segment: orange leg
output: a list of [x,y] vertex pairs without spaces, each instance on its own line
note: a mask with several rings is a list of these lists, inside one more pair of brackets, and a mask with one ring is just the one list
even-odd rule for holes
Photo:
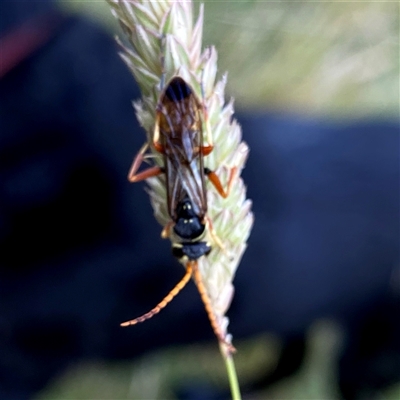
[[164,171],[161,167],[155,166],[153,166],[137,174],[132,173],[133,166],[131,169],[128,176],[128,180],[133,183],[148,179],[148,178],[152,177],[157,176],[163,173]]
[[225,255],[229,255],[224,245],[214,229],[211,219],[207,216],[204,217],[204,222],[206,223],[210,235],[213,240],[218,246]]
[[202,146],[200,149],[200,151],[203,156],[207,156],[208,155],[213,151],[214,147],[213,145],[205,145],[207,146]]
[[131,182],[135,182],[137,181],[136,177],[136,173],[141,165],[145,158],[145,154],[148,148],[148,143],[145,143],[139,151],[134,160],[131,166],[130,170],[128,174],[128,180]]
[[[151,156],[145,154],[150,144],[145,143],[139,151],[134,160],[128,174],[128,180],[133,183],[147,179],[151,177],[158,176],[164,172],[163,168],[156,166],[151,167],[139,173],[137,173],[141,165],[145,159],[151,157]],[[157,142],[153,143],[155,148],[158,152],[163,153],[164,150],[162,145]]]
[[159,142],[160,136],[159,123],[160,117],[160,113],[157,107],[155,123],[154,127],[153,136],[153,144],[157,151],[161,153],[165,152],[164,151],[164,149],[162,145],[161,146]]
[[227,347],[229,352],[232,353],[237,352],[234,346],[226,340],[225,336],[218,324],[217,320],[212,307],[211,302],[206,289],[203,282],[198,266],[197,261],[192,261],[188,263],[188,268],[192,263],[193,271],[193,276],[197,287],[206,310],[212,327],[215,334],[220,342],[224,343]]
[[125,327],[130,325],[134,325],[138,323],[144,322],[146,320],[151,318],[158,313],[170,303],[173,299],[185,286],[191,277],[193,272],[192,265],[188,264],[187,267],[186,272],[184,276],[178,284],[169,292],[167,296],[151,310],[143,315],[132,320],[127,321],[120,324],[120,326]]
[[161,237],[164,239],[168,238],[170,237],[170,233],[171,229],[174,224],[174,221],[171,221],[167,223],[167,224],[163,229],[161,233]]
[[[199,148],[199,150],[203,156],[209,155],[214,149],[210,124],[209,119],[207,106],[205,100],[205,94],[203,82],[203,78],[204,70],[202,71],[201,84],[202,103],[203,113],[203,120],[206,132],[206,135],[208,144]],[[228,182],[228,186],[226,192],[223,188],[218,176],[212,171],[206,168],[205,169],[205,173],[209,178],[211,182],[214,186],[220,195],[224,198],[228,197],[232,187],[234,179],[237,173],[237,168],[233,167],[231,170]]]
[[193,151],[196,155],[200,153],[204,156],[206,156],[210,154],[213,151],[214,147],[213,145],[206,145],[204,146],[196,146]]
[[228,197],[232,187],[235,176],[236,178],[237,172],[237,167],[233,167],[230,171],[230,174],[226,191],[225,191],[219,178],[215,172],[210,170],[206,167],[204,171],[208,177],[210,181],[216,189],[219,194],[224,198]]
[[144,157],[142,155],[138,154],[133,162],[132,166],[129,172],[128,177],[129,182],[136,182],[143,181],[148,178],[152,178],[150,177],[155,176],[161,175],[164,171],[161,167],[154,166],[136,174],[136,172],[140,165],[143,161]]
[[213,143],[211,131],[211,128],[209,120],[208,111],[205,99],[205,94],[203,78],[204,80],[204,69],[202,70],[201,83],[201,90],[202,100],[203,116],[207,139],[208,144],[209,145],[204,147],[210,147],[211,149],[207,154],[203,153],[203,155],[207,155],[208,154],[212,151],[213,147]]

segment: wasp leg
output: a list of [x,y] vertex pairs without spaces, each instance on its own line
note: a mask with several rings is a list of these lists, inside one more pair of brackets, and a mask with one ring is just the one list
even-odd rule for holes
[[[206,103],[204,85],[204,67],[202,70],[200,86],[201,87],[202,103],[203,113],[204,119],[204,123],[206,131],[207,140],[208,146],[203,146],[202,150],[204,156],[210,154],[214,147],[212,137],[211,128],[209,120],[208,111]],[[205,150],[207,152],[204,152],[204,148]]]
[[148,178],[157,176],[163,173],[164,173],[164,169],[160,167],[156,166],[153,166],[135,175],[133,175],[129,174],[128,178],[130,182],[135,183],[133,182],[137,182],[148,179]]
[[153,134],[153,140],[152,138],[153,145],[156,151],[162,154],[165,152],[164,146],[159,142],[160,137],[159,124],[160,116],[160,112],[158,108],[156,112],[156,116]]
[[208,155],[213,151],[214,147],[213,145],[206,145],[204,146],[198,146],[194,147],[194,154],[198,155],[199,153],[203,155],[203,156],[207,156]]
[[160,45],[160,54],[161,52],[160,58],[161,72],[160,85],[159,83],[160,88],[159,88],[161,93],[164,90],[166,73],[165,70],[165,63],[166,43],[166,36],[163,32],[163,34],[161,34]]
[[[165,85],[166,76],[165,63],[166,41],[166,35],[162,32],[160,39],[160,56],[161,76],[159,86],[159,92],[162,93],[164,89]],[[159,141],[160,135],[159,128],[160,108],[160,104],[157,104],[155,124],[154,128],[153,137],[153,145],[156,150],[161,153],[164,153],[164,148]]]
[[155,176],[157,176],[164,172],[163,168],[156,166],[151,167],[139,173],[137,173],[138,170],[146,157],[145,154],[149,146],[148,143],[145,143],[140,150],[136,156],[133,162],[128,175],[128,180],[131,182],[137,182]]
[[199,272],[197,261],[192,261],[188,263],[187,269],[192,263],[194,281],[195,281],[197,287],[206,310],[212,327],[215,334],[220,342],[224,343],[227,347],[229,352],[232,353],[237,352],[234,346],[226,340],[225,336],[221,329],[219,325],[211,304],[211,301],[208,294],[203,282],[200,271]]
[[[144,155],[149,147],[149,143],[145,143],[139,151],[133,162],[130,170],[128,176],[129,182],[136,182],[144,180],[148,178],[162,174],[164,172],[163,168],[155,166],[147,169],[144,171],[137,174],[136,173],[146,156]],[[163,145],[160,142],[160,117],[161,113],[159,108],[160,104],[157,105],[156,118],[154,125],[153,137],[152,141],[154,149],[159,153],[164,154],[165,150]],[[165,74],[165,66],[164,68],[165,60],[165,35],[162,35],[161,40],[161,70],[160,91],[164,90]]]
[[228,252],[227,252],[226,248],[219,237],[214,229],[211,219],[207,216],[205,216],[204,219],[211,237],[213,240],[225,255],[229,256]]
[[163,229],[161,233],[161,237],[164,239],[168,238],[170,237],[170,233],[171,229],[174,224],[174,221],[171,221],[167,223],[167,224]]
[[214,147],[213,145],[207,145],[205,146],[201,146],[199,152],[200,150],[200,152],[203,156],[207,156],[208,155],[213,151]]
[[227,188],[225,191],[224,189],[219,178],[215,172],[207,168],[204,168],[204,172],[208,177],[210,181],[216,189],[220,195],[224,198],[227,198],[232,188],[233,182],[237,174],[237,167],[232,167],[234,168],[231,168],[229,177],[228,182]]
[[192,275],[193,271],[192,265],[188,264],[186,270],[186,272],[184,276],[160,303],[157,304],[153,309],[139,317],[132,320],[127,321],[120,324],[120,326],[125,327],[130,325],[134,325],[138,323],[144,322],[146,320],[151,318],[158,313],[170,303],[173,299],[185,286],[190,279]]
[[143,180],[153,176],[159,175],[162,171],[160,167],[152,167],[138,174],[136,173],[147,156],[145,154],[149,146],[146,142],[139,151],[134,160],[128,174],[128,180],[131,182],[135,182]]

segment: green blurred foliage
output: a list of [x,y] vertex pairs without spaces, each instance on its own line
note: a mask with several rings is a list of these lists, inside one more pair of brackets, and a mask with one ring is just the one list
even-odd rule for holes
[[[234,1],[205,1],[204,45],[215,45],[219,54],[219,67],[221,72],[229,71],[228,93],[235,97],[240,107],[255,109],[287,109],[301,112],[342,116],[369,115],[399,115],[399,2],[340,2]],[[113,32],[117,32],[117,26],[105,1],[60,2],[62,6],[77,12],[84,12],[99,20]],[[195,6],[196,13],[199,1]]]
[[[174,388],[185,382],[210,382],[218,387],[228,389],[228,383],[223,362],[219,355],[217,343],[207,345],[197,345],[177,347],[155,352],[129,363],[107,363],[94,361],[73,367],[65,374],[56,380],[37,396],[35,400],[100,399],[145,399],[158,400],[173,399]],[[335,373],[338,360],[338,354],[342,341],[343,333],[338,326],[326,320],[315,323],[308,332],[308,345],[309,349],[302,366],[297,373],[277,383],[266,390],[252,395],[251,400],[273,400],[277,399],[294,400],[332,400],[340,398],[338,389],[335,385],[336,378]],[[264,335],[241,342],[236,340],[235,344],[239,350],[235,357],[235,362],[241,386],[260,376],[272,372],[277,362],[281,346],[279,339],[271,335]],[[381,400],[399,400],[400,384],[389,388],[379,395]]]

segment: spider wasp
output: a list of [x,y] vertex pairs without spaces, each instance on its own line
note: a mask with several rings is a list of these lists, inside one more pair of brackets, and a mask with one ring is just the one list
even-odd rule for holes
[[[158,305],[145,314],[135,319],[122,323],[121,326],[128,326],[147,320],[164,308],[180,291],[193,276],[213,329],[219,341],[225,343],[231,352],[235,350],[233,346],[227,342],[214,314],[209,296],[203,282],[198,266],[198,259],[209,254],[212,249],[209,238],[224,250],[223,245],[214,230],[210,219],[207,214],[207,198],[205,176],[209,179],[219,194],[224,198],[228,196],[237,169],[232,167],[226,191],[216,173],[204,166],[204,157],[210,154],[214,149],[202,89],[203,102],[199,101],[190,85],[181,77],[175,75],[161,91],[156,111],[155,124],[152,141],[153,148],[163,157],[163,166],[152,166],[138,173],[140,166],[145,159],[150,144],[146,142],[133,161],[128,177],[130,182],[137,182],[152,177],[164,174],[166,179],[167,207],[171,220],[164,228],[161,235],[164,238],[170,238],[172,242],[172,253],[178,260],[186,265],[186,273],[182,279]],[[206,127],[207,145],[203,140],[203,127]]]

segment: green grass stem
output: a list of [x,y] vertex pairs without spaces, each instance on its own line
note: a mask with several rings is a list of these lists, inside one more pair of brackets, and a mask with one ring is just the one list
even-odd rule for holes
[[224,344],[220,344],[220,350],[224,361],[228,376],[231,394],[232,396],[232,400],[241,400],[241,395],[235,366],[232,354],[226,350]]

